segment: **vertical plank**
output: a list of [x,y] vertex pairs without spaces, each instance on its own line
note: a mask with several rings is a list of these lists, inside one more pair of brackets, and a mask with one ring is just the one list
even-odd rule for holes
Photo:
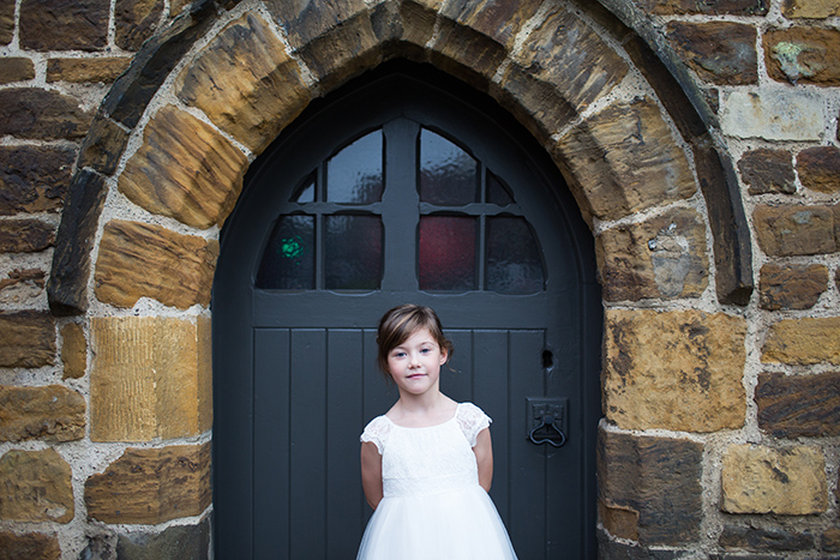
[[457,402],[469,401],[473,400],[472,388],[473,382],[472,341],[471,332],[466,330],[447,330],[445,336],[452,342],[455,349],[451,359],[442,367],[440,372],[441,388],[442,392]]

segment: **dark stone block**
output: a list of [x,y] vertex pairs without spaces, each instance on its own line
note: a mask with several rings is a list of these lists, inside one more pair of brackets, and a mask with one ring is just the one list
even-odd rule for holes
[[129,133],[112,120],[100,114],[91,124],[90,130],[82,146],[81,152],[78,163],[79,168],[89,167],[105,175],[110,175],[115,171],[116,167],[128,141]]
[[767,14],[770,0],[706,0],[702,1],[694,0],[636,0],[635,3],[641,7],[646,13],[651,13],[667,15],[676,14],[692,14],[721,15],[725,14],[747,16],[758,16]]
[[611,541],[609,537],[600,532],[598,534],[598,558],[601,560],[674,560],[682,556],[686,552],[679,550],[653,549],[639,545],[633,545],[620,542]]
[[43,560],[58,560],[62,554],[57,538],[51,535],[36,533],[17,534],[10,532],[0,532],[0,560],[38,559]]
[[15,22],[14,18],[15,6],[15,0],[0,0],[0,45],[7,45],[11,42],[13,38]]
[[3,63],[0,66],[0,84],[5,84],[33,79],[35,76],[34,64],[31,59],[27,58],[10,57],[2,59]]
[[366,12],[365,0],[348,0],[340,2],[317,2],[313,1],[295,2],[290,2],[286,0],[267,0],[265,3],[279,25],[285,29],[290,45],[296,50],[334,29],[360,12]]
[[142,45],[154,32],[164,8],[164,0],[116,0],[115,7],[115,44],[124,49],[134,51],[138,50]]
[[206,517],[199,525],[173,526],[160,533],[132,533],[120,535],[117,545],[117,560],[156,560],[166,558],[177,558],[181,560],[206,560],[209,556],[209,544],[210,538],[209,521]]
[[819,192],[829,194],[840,192],[840,149],[832,146],[822,146],[802,150],[797,157],[797,169],[800,180],[804,187]]
[[79,103],[74,99],[54,91],[48,91],[38,88],[14,88],[0,91],[0,135],[11,135],[29,139],[56,140],[83,138],[87,132],[91,115],[80,108]]
[[748,192],[753,195],[771,193],[782,193],[791,194],[796,191],[795,179],[791,154],[784,150],[773,150],[765,148],[761,148],[745,153],[737,164],[744,182],[748,185]]
[[764,373],[759,376],[759,381],[755,391],[755,399],[758,406],[758,422],[760,428],[776,437],[796,438],[801,437],[831,437],[840,435],[840,372],[787,376],[781,373]]
[[107,37],[110,2],[106,0],[22,0],[20,10],[20,41],[23,48],[41,51],[60,50],[82,50],[89,51],[102,49],[107,46]]
[[756,30],[754,26],[727,22],[720,22],[696,24],[690,23],[672,22],[667,25],[669,39],[681,57],[698,75],[700,79],[722,85],[743,85],[757,83],[757,56],[755,48]]
[[781,528],[768,530],[751,527],[725,526],[719,540],[720,545],[727,548],[738,548],[756,552],[779,551],[789,551],[806,550],[814,546],[814,536],[808,533],[793,533]]
[[3,335],[0,339],[0,367],[13,367],[36,368],[54,363],[56,351],[55,319],[46,312],[24,311],[24,312],[0,314],[0,331]]
[[69,149],[34,146],[0,146],[0,215],[12,215],[18,213],[28,213],[56,211],[62,207],[64,198],[71,179],[71,170],[75,152]]
[[760,272],[759,293],[759,306],[763,309],[775,310],[784,309],[808,309],[814,306],[820,297],[828,288],[828,269],[823,265],[796,265],[782,266],[771,263],[763,265]]
[[49,224],[37,219],[26,218],[13,220],[0,221],[0,252],[14,253],[37,252],[52,246],[54,239],[54,228]]

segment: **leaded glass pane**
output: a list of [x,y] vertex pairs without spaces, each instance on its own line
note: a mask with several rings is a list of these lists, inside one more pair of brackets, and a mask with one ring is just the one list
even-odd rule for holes
[[486,175],[487,191],[486,200],[487,202],[501,206],[512,204],[514,201],[507,188],[498,177],[488,171]]
[[486,251],[486,289],[503,293],[533,293],[544,289],[544,272],[540,249],[533,233],[525,219],[518,217],[500,216],[487,218]]
[[465,151],[447,139],[424,128],[420,135],[420,163],[419,192],[421,201],[439,205],[456,206],[477,201],[478,185],[478,166],[476,161]]
[[314,239],[314,217],[302,215],[285,215],[279,217],[263,254],[256,281],[256,287],[267,289],[314,289]]
[[432,215],[434,216],[421,216],[419,226],[419,287],[423,290],[436,290],[457,291],[472,290],[476,288],[476,247],[477,219],[472,217]]
[[372,290],[380,288],[383,266],[383,230],[381,220],[378,216],[356,215],[333,215],[325,217],[325,236],[324,240],[325,260],[325,288],[332,289]]
[[313,174],[305,180],[295,192],[291,199],[292,202],[305,203],[314,202],[315,198],[315,179]]
[[381,130],[377,130],[358,139],[341,150],[327,161],[326,200],[330,202],[360,204],[375,202],[381,199],[383,187],[383,138]]

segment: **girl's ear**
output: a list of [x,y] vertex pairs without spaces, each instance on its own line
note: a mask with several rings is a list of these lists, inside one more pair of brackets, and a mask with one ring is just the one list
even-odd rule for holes
[[445,364],[447,362],[448,358],[448,353],[446,349],[442,347],[440,355],[440,364],[441,366]]

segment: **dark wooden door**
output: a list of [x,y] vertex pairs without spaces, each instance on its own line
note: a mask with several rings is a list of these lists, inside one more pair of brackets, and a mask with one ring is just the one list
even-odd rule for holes
[[[213,298],[214,358],[214,460],[215,548],[220,558],[353,558],[369,513],[361,492],[358,435],[367,420],[386,411],[397,395],[376,370],[375,324],[383,312],[396,304],[414,302],[435,307],[456,347],[449,369],[442,371],[441,389],[456,400],[473,400],[493,418],[495,473],[492,495],[521,559],[594,557],[594,443],[599,412],[598,379],[601,316],[599,291],[595,283],[591,237],[560,177],[533,142],[494,105],[461,85],[421,67],[394,66],[358,81],[313,106],[251,166],[240,201],[224,228]],[[567,440],[562,448],[529,442],[529,400],[536,398],[558,399]]]

